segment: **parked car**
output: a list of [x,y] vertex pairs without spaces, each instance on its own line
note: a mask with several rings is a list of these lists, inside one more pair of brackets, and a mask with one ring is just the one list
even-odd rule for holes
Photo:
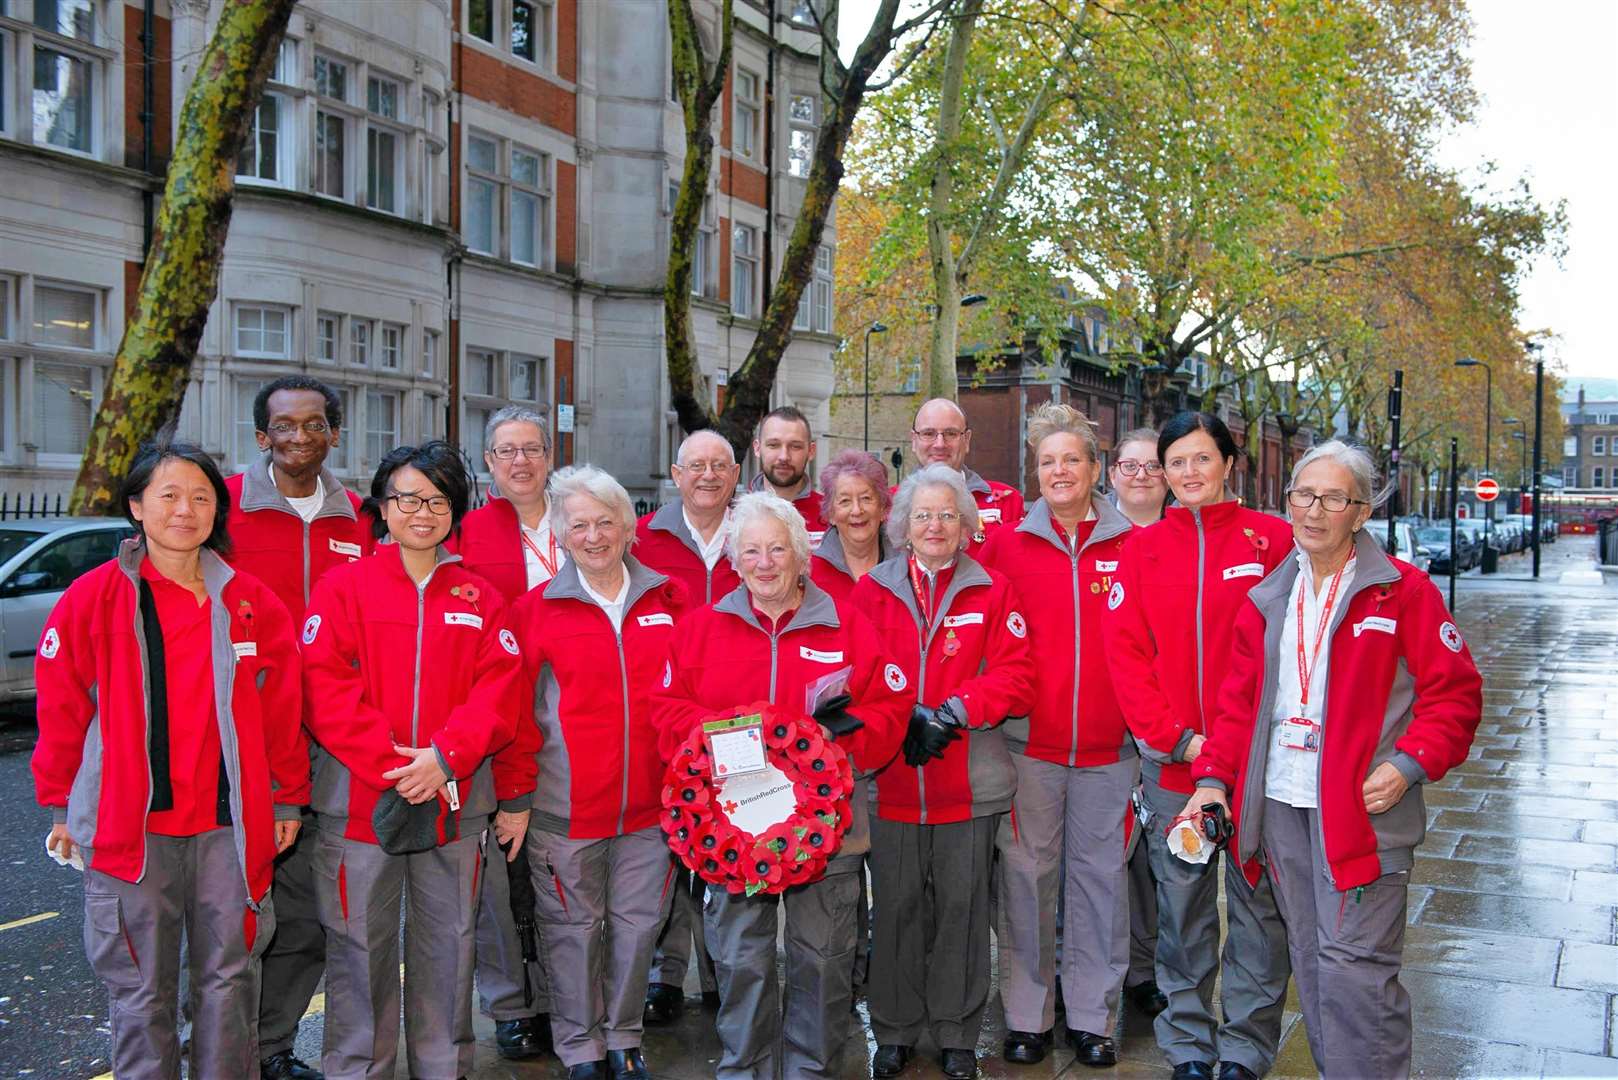
[[34,697],[34,657],[45,621],[65,588],[78,576],[113,557],[122,541],[134,532],[124,519],[59,517],[0,521],[0,656],[4,656],[0,674],[0,702]]
[[[1482,553],[1485,536],[1485,526],[1483,520],[1476,518],[1468,518],[1457,521],[1457,532],[1467,538],[1475,553],[1472,565],[1480,565],[1482,560]],[[1492,539],[1493,546],[1498,550],[1499,544],[1497,539]]]
[[[1409,524],[1399,521],[1394,524],[1394,535],[1396,550],[1391,553],[1425,572],[1429,570],[1430,558],[1425,548],[1419,543],[1417,533]],[[1388,526],[1386,521],[1372,520],[1366,523],[1365,528],[1386,552],[1388,549]]]

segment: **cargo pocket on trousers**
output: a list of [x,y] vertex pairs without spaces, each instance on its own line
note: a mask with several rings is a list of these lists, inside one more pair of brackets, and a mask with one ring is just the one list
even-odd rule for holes
[[139,960],[124,922],[120,897],[113,895],[87,895],[85,899],[85,922],[84,935],[87,957],[95,976],[110,988],[129,990],[137,989],[143,984]]
[[249,950],[251,959],[260,960],[268,948],[276,930],[277,924],[275,915],[272,890],[261,903],[259,911],[255,913],[250,908],[244,910],[244,937],[249,926],[253,929],[250,937],[251,943]]

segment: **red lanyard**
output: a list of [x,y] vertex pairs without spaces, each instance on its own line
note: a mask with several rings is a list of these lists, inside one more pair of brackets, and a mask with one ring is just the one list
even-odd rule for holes
[[548,579],[556,577],[558,566],[557,547],[553,532],[547,534],[549,553],[549,558],[531,538],[528,532],[520,527],[519,532],[523,544],[536,558],[547,573]]
[[926,625],[930,625],[937,600],[936,592],[937,586],[937,573],[929,574],[923,569],[918,559],[913,554],[909,560],[909,569],[911,581],[921,610],[922,622]]
[[1306,707],[1308,703],[1311,671],[1318,670],[1318,658],[1340,583],[1347,566],[1346,562],[1333,577],[1329,590],[1317,620],[1317,630],[1312,653],[1306,661],[1304,646],[1304,591],[1310,586],[1307,579],[1300,580],[1297,606],[1298,666],[1300,686],[1300,704]]

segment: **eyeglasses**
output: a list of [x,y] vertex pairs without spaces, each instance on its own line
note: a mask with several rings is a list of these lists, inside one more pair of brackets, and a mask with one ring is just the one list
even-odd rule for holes
[[394,503],[402,513],[411,514],[419,512],[424,505],[434,514],[441,516],[451,513],[450,498],[441,495],[424,498],[414,493],[390,493],[386,498]]
[[[295,433],[300,429],[300,425],[282,421],[269,424],[267,429],[270,434],[284,437]],[[316,436],[323,436],[331,430],[329,425],[324,420],[312,420],[301,425],[301,429],[304,433]]]
[[1165,471],[1160,463],[1153,461],[1139,461],[1132,459],[1121,459],[1114,464],[1123,475],[1132,477],[1142,472],[1149,476],[1159,476]]
[[709,472],[720,474],[733,467],[732,462],[717,461],[695,461],[674,466],[697,475],[702,475]]
[[1370,505],[1365,500],[1353,499],[1338,493],[1317,494],[1313,492],[1302,490],[1290,490],[1287,494],[1288,503],[1293,507],[1302,510],[1309,510],[1318,501],[1325,511],[1336,513],[1344,512],[1350,505]]
[[489,453],[501,461],[509,462],[520,456],[528,460],[539,460],[545,456],[546,450],[544,446],[537,444],[530,444],[519,446],[503,444],[490,448]]
[[936,514],[930,511],[913,511],[909,517],[911,523],[923,526],[929,525],[936,520],[941,525],[946,527],[957,523],[962,515],[954,511],[941,511]]
[[931,443],[941,440],[947,443],[953,443],[960,440],[969,429],[950,428],[940,429],[929,429],[913,430],[913,434],[924,443]]

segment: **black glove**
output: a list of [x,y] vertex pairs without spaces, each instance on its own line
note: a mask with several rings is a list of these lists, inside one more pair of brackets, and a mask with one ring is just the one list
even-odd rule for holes
[[1215,845],[1216,850],[1225,847],[1234,835],[1234,824],[1227,815],[1224,806],[1218,803],[1208,803],[1201,806],[1202,816],[1200,822],[1202,831],[1209,841]]
[[848,735],[864,726],[863,722],[846,711],[852,699],[846,692],[823,702],[812,715],[813,719],[828,730],[834,741],[839,737]]
[[926,764],[928,760],[942,757],[949,743],[960,738],[959,726],[952,709],[946,704],[935,709],[919,704],[914,705],[903,749],[904,757],[907,764],[913,767],[919,767]]

